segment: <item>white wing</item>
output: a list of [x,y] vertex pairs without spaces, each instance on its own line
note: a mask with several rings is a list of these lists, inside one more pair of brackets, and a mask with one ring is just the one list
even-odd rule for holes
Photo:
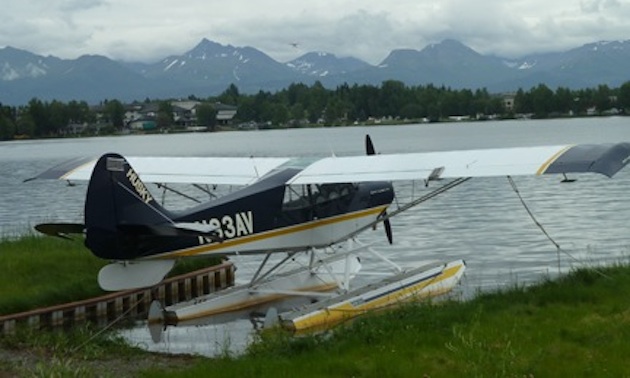
[[[630,159],[630,143],[575,145],[509,148],[399,154],[323,158],[309,165],[290,180],[287,184],[311,184],[432,179],[440,178],[518,175],[538,175],[552,173],[589,172],[604,174],[610,177],[627,164]],[[249,185],[274,169],[289,162],[291,158],[187,157],[131,157],[127,159],[144,182],[159,183],[180,183]],[[35,177],[68,180],[89,180],[96,160],[80,159],[64,163]]]
[[514,175],[537,175],[549,173],[588,172],[600,173],[610,177],[629,162],[630,144],[626,143],[612,144],[509,148],[419,153],[346,157],[331,157],[320,160],[310,165],[291,179],[289,184],[411,180],[448,177],[480,177]]
[[[272,170],[289,161],[289,158],[253,158],[225,157],[131,157],[126,158],[138,173],[143,181],[154,183],[184,183],[207,184],[249,185]],[[90,160],[79,159],[66,162],[39,175],[35,178],[42,178],[66,180],[89,180],[97,159]]]

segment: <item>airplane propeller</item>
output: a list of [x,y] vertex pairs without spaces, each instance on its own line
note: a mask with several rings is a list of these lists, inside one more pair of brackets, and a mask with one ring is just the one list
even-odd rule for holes
[[[390,220],[388,217],[385,209],[379,216],[379,218],[384,218],[383,223],[386,234],[389,244],[393,244],[393,234]],[[369,134],[366,134],[365,142],[366,150],[366,155],[375,155],[376,153],[373,143]]]

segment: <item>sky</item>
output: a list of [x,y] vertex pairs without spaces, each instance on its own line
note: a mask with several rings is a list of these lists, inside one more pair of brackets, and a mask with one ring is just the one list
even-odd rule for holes
[[420,49],[448,38],[459,40],[479,53],[515,58],[532,53],[563,51],[596,41],[630,39],[630,0],[323,0],[229,0],[225,1],[207,0],[44,0],[14,1],[2,0],[0,17],[0,47],[10,46],[42,55],[71,59],[87,54],[96,54],[123,61],[152,63],[171,55],[179,55],[191,49],[204,38],[225,45],[257,48],[279,62],[287,62],[308,52],[317,51],[332,53],[339,57],[352,56],[377,65],[394,49]]

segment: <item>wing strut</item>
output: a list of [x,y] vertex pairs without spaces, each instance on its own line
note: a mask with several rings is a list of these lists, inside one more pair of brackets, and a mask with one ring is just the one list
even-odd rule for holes
[[[417,205],[430,199],[469,180],[473,177],[462,177],[451,181],[443,186],[400,207],[390,213],[385,214],[380,216],[373,222],[355,231],[354,236],[373,226],[390,218]],[[334,241],[331,245],[338,243],[346,239],[346,236],[342,239]]]
[[463,178],[458,178],[427,194],[398,208],[392,212],[387,214],[384,218],[386,219],[394,216],[434,197],[465,182],[471,179],[473,177],[461,177]]

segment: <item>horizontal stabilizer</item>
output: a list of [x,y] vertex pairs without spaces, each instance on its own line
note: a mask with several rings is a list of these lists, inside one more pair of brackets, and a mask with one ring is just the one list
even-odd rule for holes
[[85,229],[84,224],[72,223],[48,223],[46,224],[39,224],[35,226],[36,230],[46,235],[60,237],[65,239],[69,239],[68,234],[80,234],[84,233]]
[[144,235],[168,237],[181,237],[185,236],[192,237],[204,237],[216,241],[221,241],[217,231],[218,227],[214,227],[207,225],[198,224],[190,222],[180,222],[180,223],[153,225],[144,224],[136,225],[132,224],[118,225],[118,229],[127,233],[132,233],[139,236]]
[[219,227],[213,226],[206,224],[195,222],[179,222],[174,224],[175,227],[181,230],[186,230],[203,234],[210,234],[216,231]]
[[105,266],[99,271],[98,278],[98,283],[103,290],[110,291],[116,291],[149,287],[157,284],[162,281],[175,264],[175,260],[144,260],[140,261],[117,262]]

